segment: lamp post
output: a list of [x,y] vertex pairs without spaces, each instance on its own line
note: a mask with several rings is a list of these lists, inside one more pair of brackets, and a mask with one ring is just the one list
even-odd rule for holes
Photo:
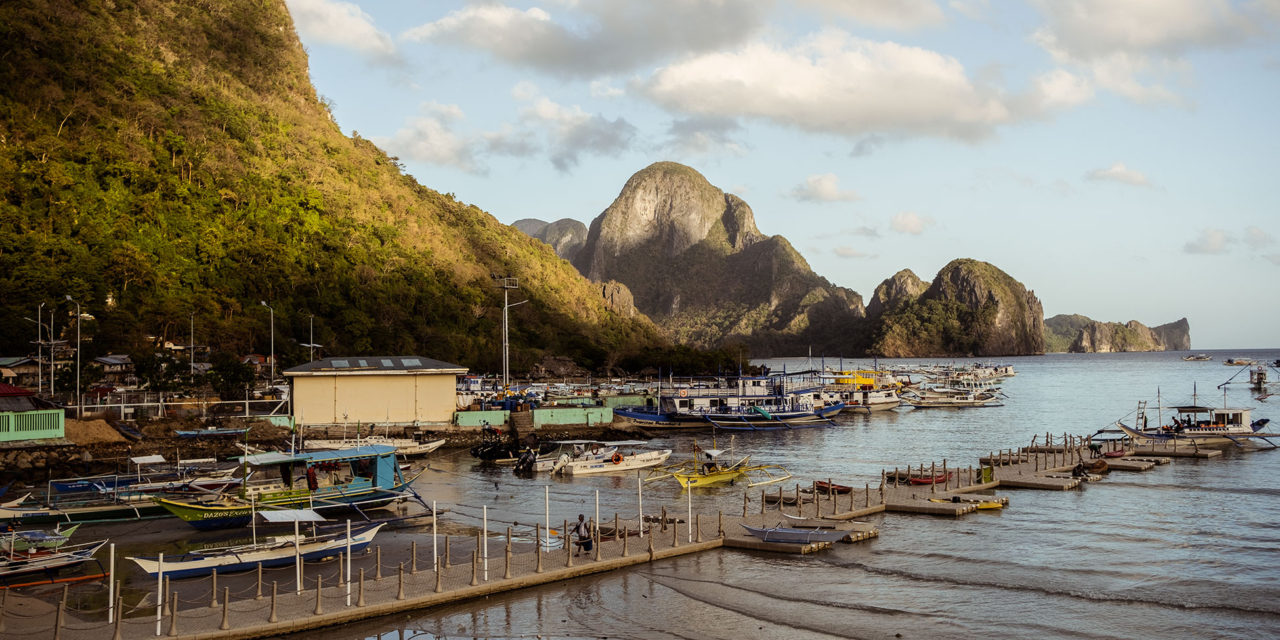
[[509,294],[510,290],[519,289],[518,279],[511,277],[505,277],[500,279],[499,286],[504,290],[504,300],[502,324],[503,333],[502,346],[502,357],[503,381],[504,393],[509,387],[509,369],[508,308],[527,302],[527,300],[518,302],[514,304],[509,304]]
[[81,364],[81,326],[82,320],[79,302],[73,299],[71,295],[65,295],[66,300],[76,305],[77,342],[76,353],[76,393],[77,419],[83,419],[81,396],[80,376]]
[[270,341],[270,370],[269,387],[274,383],[274,309],[264,301],[260,301],[261,305],[269,309],[270,313],[270,330],[271,334]]
[[302,345],[309,348],[309,362],[314,361],[314,349],[324,346],[314,342],[314,314],[309,315],[309,316],[310,331],[309,338],[310,342]]

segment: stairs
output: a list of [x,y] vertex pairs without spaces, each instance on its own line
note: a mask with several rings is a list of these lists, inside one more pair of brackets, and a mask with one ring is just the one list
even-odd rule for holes
[[509,413],[508,425],[511,431],[511,436],[518,440],[523,433],[527,433],[533,431],[533,417],[531,411],[523,411],[519,412],[513,412]]

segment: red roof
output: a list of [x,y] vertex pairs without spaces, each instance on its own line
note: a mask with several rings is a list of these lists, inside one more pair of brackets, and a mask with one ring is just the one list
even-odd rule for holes
[[5,383],[0,383],[0,397],[14,397],[33,396],[34,392],[26,389]]

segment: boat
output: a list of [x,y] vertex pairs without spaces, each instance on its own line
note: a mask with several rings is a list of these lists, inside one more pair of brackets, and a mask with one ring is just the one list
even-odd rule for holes
[[165,517],[169,515],[163,508],[153,502],[153,496],[149,494],[88,495],[79,499],[56,499],[50,502],[39,501],[35,502],[28,501],[17,505],[0,507],[0,521],[25,524],[84,523],[121,521]]
[[986,510],[990,510],[1001,509],[1005,506],[1003,502],[998,500],[982,501],[962,500],[957,497],[949,498],[930,498],[928,501],[936,503],[963,503],[975,505],[977,509]]
[[1247,358],[1229,358],[1223,361],[1223,364],[1227,366],[1249,366],[1257,363],[1256,360]]
[[745,456],[735,462],[728,463],[722,462],[721,457],[726,454],[725,450],[700,448],[695,444],[693,459],[654,469],[645,480],[647,482],[671,477],[676,479],[683,489],[728,483],[732,484],[742,479],[747,480],[747,487],[761,486],[784,481],[792,477],[786,469],[779,465],[750,465],[750,456]]
[[892,373],[874,370],[842,370],[823,374],[820,379],[823,383],[822,391],[824,399],[829,402],[842,402],[845,406],[845,411],[863,412],[867,413],[888,410],[901,405],[900,393],[904,385]]
[[942,473],[940,472],[932,475],[912,475],[907,478],[908,483],[912,485],[928,485],[946,483],[952,476],[954,472],[948,472]]
[[631,447],[647,444],[643,441],[616,441],[609,444],[617,448],[608,459],[568,461],[561,464],[557,460],[557,465],[552,469],[552,473],[561,473],[567,476],[576,476],[634,470],[657,466],[666,461],[672,453],[671,449],[646,451],[638,451],[629,448],[624,451],[624,447]]
[[43,530],[10,531],[8,535],[0,538],[0,552],[7,554],[11,552],[23,552],[35,549],[56,549],[68,543],[70,538],[82,524],[78,523],[64,530],[56,529],[52,532]]
[[[532,446],[528,446],[517,458],[510,460],[515,466],[513,471],[518,474],[523,473],[535,473],[551,471],[570,462],[587,461],[597,461],[611,459],[617,449],[617,444],[595,440],[560,440],[541,443],[538,450],[542,453],[536,452]],[[505,459],[493,461],[501,464],[509,462]]]
[[196,550],[172,557],[166,556],[161,564],[159,557],[127,557],[149,575],[156,576],[162,572],[164,576],[177,579],[209,575],[215,570],[222,574],[255,569],[259,566],[268,567],[292,565],[300,558],[304,561],[322,560],[349,551],[353,554],[364,551],[386,522],[352,526],[349,539],[344,526],[337,530],[307,536],[301,535],[270,536],[261,542],[231,546]]
[[197,529],[204,530],[240,527],[249,524],[255,509],[279,509],[310,508],[318,510],[341,508],[363,509],[381,507],[403,496],[414,478],[405,478],[396,461],[396,448],[386,445],[367,445],[351,449],[296,453],[276,452],[248,455],[241,458],[248,478],[234,495],[220,495],[196,502],[157,497],[155,502]]
[[395,438],[382,435],[371,435],[362,438],[334,440],[330,439],[307,439],[304,446],[308,450],[330,450],[351,449],[366,445],[383,445],[395,447],[398,455],[405,457],[420,456],[426,455],[438,449],[446,443],[446,439],[439,439],[425,442],[410,438]]
[[815,486],[818,493],[823,495],[830,494],[840,494],[842,495],[852,493],[853,487],[844,485],[836,484],[825,481],[816,481]]
[[177,435],[184,438],[211,437],[241,436],[248,432],[248,427],[239,428],[219,427],[207,427],[207,428],[192,430],[174,430]]
[[1212,361],[1212,356],[1205,354],[1198,354],[1190,355],[1183,356],[1183,361]]
[[816,542],[838,542],[850,534],[846,531],[817,528],[801,528],[777,526],[770,528],[753,527],[745,524],[740,524],[746,531],[753,536],[765,542],[776,542],[794,544],[806,544]]
[[1251,408],[1216,408],[1194,405],[1173,407],[1174,413],[1170,424],[1156,427],[1148,427],[1145,411],[1139,411],[1134,428],[1117,421],[1115,426],[1139,444],[1186,442],[1201,446],[1240,444],[1251,437],[1267,438],[1259,433],[1271,420],[1266,418],[1251,421]]
[[791,429],[832,425],[831,418],[845,408],[844,402],[825,400],[816,372],[759,376],[741,376],[729,379],[694,380],[666,391],[659,391],[656,406],[636,407],[615,407],[615,416],[654,425],[684,427],[701,427],[709,425],[722,429],[751,431]]
[[66,545],[53,550],[45,549],[30,549],[25,552],[9,552],[0,557],[0,585],[13,585],[15,578],[37,574],[43,574],[50,577],[62,570],[78,566],[93,559],[95,553],[108,543],[106,539],[97,541],[75,545]]
[[960,408],[1001,406],[1000,399],[996,392],[988,391],[979,391],[946,387],[932,387],[924,389],[908,391],[902,394],[903,403],[915,408]]

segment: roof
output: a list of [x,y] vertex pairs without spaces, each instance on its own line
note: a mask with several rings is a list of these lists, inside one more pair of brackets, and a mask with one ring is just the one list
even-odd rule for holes
[[0,383],[0,397],[14,397],[33,396],[34,392],[26,389],[5,383]]
[[32,364],[36,364],[32,358],[18,356],[16,357],[0,357],[0,367],[18,367],[29,363]]
[[385,374],[435,373],[444,374],[465,374],[468,370],[462,366],[419,356],[353,356],[349,357],[329,357],[288,369],[284,372],[286,376]]
[[109,365],[130,365],[132,364],[130,356],[126,354],[109,354],[107,355],[98,357],[93,360],[96,362]]
[[324,517],[312,510],[306,509],[287,509],[285,510],[259,511],[258,514],[263,521],[271,523],[296,522],[323,522],[327,520]]

